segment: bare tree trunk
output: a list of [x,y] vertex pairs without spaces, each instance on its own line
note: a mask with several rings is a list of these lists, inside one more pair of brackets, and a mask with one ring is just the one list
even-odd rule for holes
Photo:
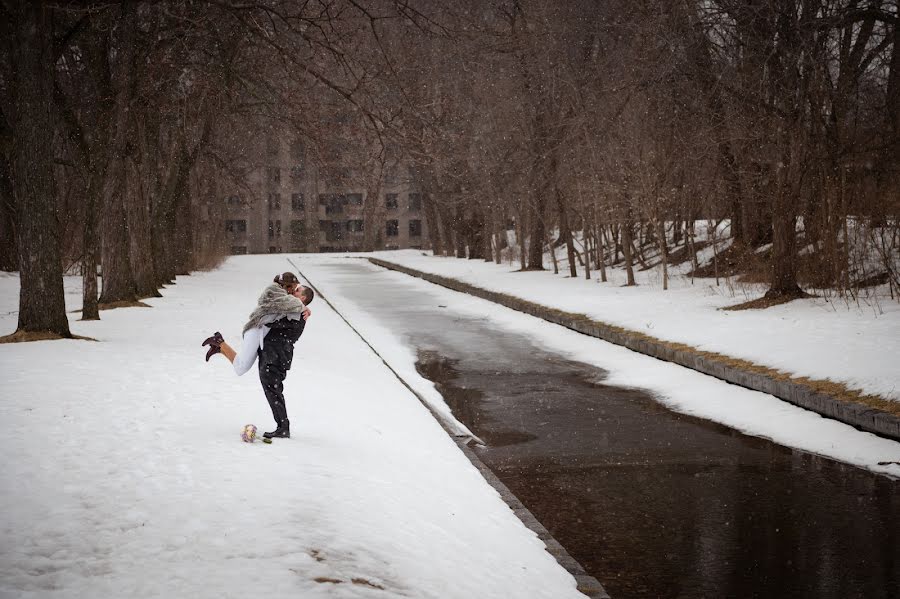
[[621,250],[620,227],[616,227],[611,225],[610,228],[610,235],[612,239],[612,243],[614,248],[614,257],[612,263],[613,265],[618,263],[619,259],[619,253]]
[[[775,194],[772,215],[773,244],[772,248],[770,289],[764,295],[769,298],[787,297],[792,299],[804,295],[797,282],[796,261],[796,224],[795,203],[798,183],[793,173],[797,158],[796,152],[790,152],[783,162],[784,166],[779,176],[779,183]],[[787,143],[794,148],[798,142],[795,139]]]
[[49,6],[44,1],[18,2],[12,9],[14,38],[12,60],[15,66],[11,83],[12,107],[11,122],[15,128],[11,178],[16,204],[16,227],[20,276],[20,304],[17,330],[21,332],[47,331],[65,337],[71,337],[65,307],[59,237],[59,216],[57,212],[57,193],[53,167],[53,137],[54,125],[52,111],[53,77],[53,32]]
[[591,246],[593,242],[593,238],[590,233],[590,229],[586,218],[582,229],[583,249],[583,261],[585,272],[585,280],[591,280],[591,267],[590,263],[591,259]]
[[544,270],[543,261],[543,250],[545,241],[544,206],[545,205],[543,194],[540,190],[534,199],[534,206],[531,217],[531,229],[529,251],[527,264],[527,270]]
[[99,291],[97,270],[99,247],[98,212],[97,206],[102,203],[105,184],[107,167],[105,158],[101,164],[96,166],[96,171],[91,173],[89,185],[87,190],[83,234],[82,280],[83,284],[82,303],[82,320],[99,320]]
[[550,252],[551,260],[553,268],[553,273],[557,274],[559,273],[557,257],[556,256],[555,248],[553,243],[547,243]]
[[483,216],[482,223],[482,232],[483,258],[485,262],[493,262],[495,257],[493,251],[493,237],[494,223],[493,208],[488,207],[489,212],[487,216]]
[[139,298],[160,297],[156,281],[151,239],[149,199],[145,196],[144,187],[141,183],[141,172],[130,160],[126,160],[124,166],[124,182],[127,192],[125,207],[128,221],[130,265],[134,280],[136,293]]
[[692,265],[691,276],[691,283],[693,284],[696,271],[699,269],[695,244],[694,242],[695,238],[695,224],[692,219],[688,224],[686,233]]
[[717,237],[718,233],[718,221],[707,221],[707,229],[709,237],[711,240],[713,251],[713,261],[716,286],[719,286],[718,251],[718,241]]
[[[124,189],[120,179],[119,184],[107,197],[102,218],[103,230],[101,248],[102,280],[101,304],[108,304],[116,302],[133,302],[137,300],[136,289],[130,266],[130,249],[127,216],[124,204]],[[120,161],[118,168],[123,168]]]
[[601,274],[601,282],[608,282],[605,263],[605,232],[603,229],[602,225],[595,225],[595,232],[594,237],[597,241],[597,259]]
[[[10,175],[10,166],[5,152],[0,157],[0,271],[14,271],[18,269],[18,258],[15,221],[14,217],[15,209],[15,202]],[[0,115],[0,125],[3,129],[0,139],[4,140],[1,145],[6,146],[12,145],[12,132],[8,131],[4,125],[2,115]]]
[[507,243],[505,225],[502,215],[499,208],[495,208],[493,211],[494,237],[494,262],[498,265],[502,263],[502,250],[507,247]]
[[102,277],[101,304],[136,301],[136,289],[131,269],[128,216],[125,204],[128,191],[126,179],[127,164],[126,149],[131,118],[132,57],[134,53],[135,8],[127,3],[122,5],[122,15],[116,30],[114,45],[118,56],[113,73],[113,85],[116,90],[114,113],[113,135],[110,144],[110,153],[114,157],[109,169],[101,222],[101,259]]
[[773,244],[770,288],[766,293],[766,297],[799,297],[803,294],[797,283],[796,264],[795,258],[796,252],[796,217],[786,212],[782,208],[776,210],[778,216],[773,216]]
[[467,235],[465,230],[466,226],[464,212],[457,204],[453,209],[453,222],[454,242],[455,258],[466,258],[466,247]]
[[627,286],[632,286],[636,285],[633,268],[632,247],[632,229],[633,225],[630,214],[630,207],[626,211],[626,219],[621,225],[621,237],[627,277]]
[[663,272],[663,290],[668,290],[668,267],[667,263],[668,259],[668,251],[664,220],[660,219],[658,222],[658,240],[662,266]]
[[525,232],[526,228],[525,223],[525,216],[526,211],[523,205],[524,201],[520,201],[519,208],[519,218],[517,218],[517,239],[519,246],[519,252],[520,270],[527,270],[526,261],[527,252]]
[[572,233],[569,225],[567,210],[564,199],[557,183],[555,184],[555,191],[559,213],[560,234],[563,238],[566,244],[570,275],[573,279],[578,277]]
[[469,210],[471,215],[466,221],[466,227],[468,243],[468,259],[485,259],[485,247],[484,234],[485,230],[483,213],[475,201]]
[[[441,255],[444,251],[444,245],[441,234],[439,221],[433,197],[430,193],[423,193],[423,206],[433,253],[435,255]],[[374,239],[371,247],[374,249]]]

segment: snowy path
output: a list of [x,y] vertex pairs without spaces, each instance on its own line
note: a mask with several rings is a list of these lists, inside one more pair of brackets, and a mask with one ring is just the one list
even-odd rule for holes
[[[283,257],[251,256],[231,260],[219,271],[181,278],[148,308],[105,311],[100,322],[72,322],[73,332],[97,338],[100,342],[64,341],[0,345],[0,417],[6,426],[1,442],[3,490],[0,497],[0,597],[242,597],[263,592],[275,597],[578,597],[572,577],[554,562],[535,535],[523,527],[422,406],[324,303],[313,303],[314,317],[301,340],[286,388],[294,438],[267,445],[240,443],[239,430],[247,422],[267,429],[272,419],[253,372],[238,379],[221,356],[204,365],[200,340],[215,328],[234,341],[261,288],[287,265]],[[0,277],[0,335],[14,331],[18,283],[16,277]],[[79,306],[80,279],[66,280],[71,310]]]

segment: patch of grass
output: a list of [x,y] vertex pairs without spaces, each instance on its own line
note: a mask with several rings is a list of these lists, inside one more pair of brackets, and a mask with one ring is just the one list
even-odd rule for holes
[[139,301],[119,301],[115,302],[103,303],[99,304],[99,310],[106,310],[129,307],[137,307],[150,308],[151,306],[143,302]]
[[764,309],[778,305],[785,304],[796,299],[801,299],[814,296],[805,293],[803,296],[789,296],[761,297],[756,299],[730,306],[720,308],[720,310],[731,311],[736,311],[754,309]]
[[71,339],[93,341],[98,341],[93,338],[73,334],[69,337],[65,337],[58,334],[47,331],[23,331],[19,330],[12,334],[0,337],[0,344],[7,343],[16,343],[48,340]]
[[691,346],[659,340],[640,333],[629,333],[649,339],[673,349],[699,356],[711,361],[716,361],[732,368],[766,376],[775,380],[794,383],[841,401],[860,404],[886,412],[896,416],[900,417],[900,402],[889,400],[879,396],[866,394],[858,390],[852,389],[841,383],[829,380],[812,379],[807,377],[795,376],[789,373],[754,363],[743,359],[735,358],[718,353],[699,350]]

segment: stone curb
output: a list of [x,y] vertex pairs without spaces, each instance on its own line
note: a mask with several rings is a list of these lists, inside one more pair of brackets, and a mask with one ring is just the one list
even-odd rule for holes
[[547,552],[565,569],[575,578],[577,585],[577,590],[592,599],[610,599],[610,597],[597,579],[589,575],[586,571],[563,547],[506,486],[482,461],[475,452],[468,444],[468,440],[456,438],[456,443],[471,462],[479,471],[485,479],[497,492],[523,524],[532,531],[544,542]]
[[570,329],[632,350],[658,359],[674,363],[749,389],[766,393],[798,406],[883,437],[900,441],[900,417],[862,404],[842,400],[793,381],[776,379],[768,375],[738,368],[723,361],[675,348],[645,335],[625,330],[590,318],[585,315],[556,311],[532,302],[484,289],[450,278],[423,272],[376,258],[367,258],[371,263],[434,283],[456,291],[470,294],[543,319]]

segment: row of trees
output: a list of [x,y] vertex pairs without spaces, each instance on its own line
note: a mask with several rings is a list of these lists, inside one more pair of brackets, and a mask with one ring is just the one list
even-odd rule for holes
[[[11,0],[0,3],[3,46],[0,67],[0,268],[20,271],[21,291],[18,332],[49,331],[66,337],[70,334],[63,303],[62,271],[78,266],[84,278],[83,319],[99,319],[99,307],[122,305],[155,295],[177,275],[211,264],[222,255],[222,197],[228,188],[245,186],[256,146],[247,139],[287,129],[327,149],[333,140],[327,134],[337,115],[348,112],[365,116],[369,130],[382,129],[367,97],[371,76],[358,68],[360,35],[373,22],[365,7],[354,2],[109,1],[72,4],[33,0]],[[395,19],[418,20],[418,13],[398,2],[385,4]],[[359,134],[350,126],[342,128],[347,138]],[[98,289],[98,265],[103,287]]]
[[[581,257],[589,273],[620,253],[630,274],[633,264],[632,237],[638,234],[656,244],[664,263],[671,244],[693,239],[693,223],[701,218],[730,219],[736,257],[771,242],[770,296],[798,296],[797,239],[814,248],[822,285],[852,285],[852,230],[878,231],[886,276],[898,284],[898,197],[900,193],[900,63],[897,2],[869,0],[570,0],[500,0],[488,4],[477,0],[195,0],[64,3],[6,0],[0,4],[4,43],[0,66],[0,267],[21,272],[20,330],[68,333],[62,300],[61,271],[76,264],[84,274],[84,318],[98,318],[98,306],[153,296],[176,275],[210,264],[220,252],[225,190],[244,186],[255,163],[249,138],[289,133],[303,140],[307,160],[326,166],[336,159],[351,163],[366,194],[366,245],[375,248],[381,186],[391,171],[406,164],[421,187],[434,251],[472,258],[498,259],[508,223],[515,222],[523,269],[541,269],[547,244],[565,245],[572,276]],[[577,256],[573,231],[582,231],[582,256]],[[97,265],[102,267],[102,292],[97,293]]]
[[[526,269],[541,269],[548,231],[559,230],[558,243],[566,246],[572,276],[577,276],[571,230],[582,230],[586,245],[598,246],[615,236],[632,283],[632,237],[638,225],[651,231],[664,261],[669,243],[693,234],[692,225],[699,218],[730,219],[734,259],[752,257],[754,249],[769,243],[769,298],[801,296],[797,268],[798,240],[814,249],[812,285],[850,287],[854,284],[853,242],[863,230],[868,259],[880,261],[878,270],[900,289],[898,218],[900,203],[900,50],[896,2],[841,0],[751,0],[599,2],[589,0],[557,3],[520,0],[479,7],[477,2],[457,16],[460,33],[440,41],[440,50],[420,57],[422,82],[436,73],[450,73],[435,85],[417,85],[431,95],[421,104],[439,107],[437,139],[419,147],[422,168],[433,176],[438,193],[452,188],[460,194],[452,216],[435,228],[434,248],[466,244],[470,255],[485,255],[497,247],[499,225],[515,215]],[[449,214],[438,198],[438,216]]]

